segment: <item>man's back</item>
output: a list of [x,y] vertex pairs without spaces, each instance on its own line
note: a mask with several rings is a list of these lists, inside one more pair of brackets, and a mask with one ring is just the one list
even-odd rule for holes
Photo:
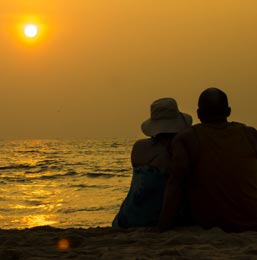
[[166,186],[165,196],[158,227],[161,230],[169,229],[175,224],[176,216],[185,196],[189,204],[193,222],[204,227],[208,228],[216,226],[228,231],[257,230],[257,130],[239,123],[229,123],[227,119],[231,113],[231,109],[229,106],[227,96],[222,90],[215,88],[208,88],[201,93],[198,100],[198,104],[197,115],[202,123],[189,128],[175,137],[172,147],[172,153],[171,176]]
[[194,165],[188,180],[189,190],[189,197],[193,218],[196,222],[205,227],[219,226],[228,230],[238,230],[257,229],[257,155],[253,145],[250,142],[246,127],[238,123],[228,123],[226,126],[221,128],[200,124],[193,127],[194,132],[198,143],[198,154],[191,165]]

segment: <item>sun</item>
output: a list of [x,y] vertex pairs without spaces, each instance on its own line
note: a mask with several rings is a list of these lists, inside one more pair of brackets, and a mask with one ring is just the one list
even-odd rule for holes
[[24,33],[27,38],[35,38],[38,34],[38,26],[34,24],[28,24],[24,26]]

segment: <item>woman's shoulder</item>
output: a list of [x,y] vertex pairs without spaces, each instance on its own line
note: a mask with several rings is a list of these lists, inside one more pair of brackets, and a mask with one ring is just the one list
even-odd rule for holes
[[136,141],[133,146],[132,151],[134,153],[135,153],[140,156],[141,155],[143,154],[152,157],[152,155],[155,155],[167,151],[167,146],[160,142],[155,142],[154,139],[150,138],[146,138],[148,139],[141,139]]
[[133,149],[138,149],[142,148],[149,147],[153,146],[153,142],[152,138],[143,138],[145,139],[140,139],[135,142],[133,146]]
[[149,154],[150,154],[152,150],[151,148],[152,144],[151,144],[152,142],[150,138],[146,138],[148,139],[143,139],[137,140],[134,144],[132,149],[131,156],[132,165],[141,165],[148,162]]
[[137,141],[134,145],[132,150],[131,157],[132,165],[135,166],[149,165],[154,166],[158,168],[164,168],[168,167],[170,158],[169,156],[169,152],[166,146],[160,143],[157,143],[153,140],[149,138],[150,139],[142,139]]

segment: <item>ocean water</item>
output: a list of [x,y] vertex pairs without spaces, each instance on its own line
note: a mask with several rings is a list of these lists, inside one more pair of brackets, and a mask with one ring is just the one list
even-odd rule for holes
[[82,228],[101,226],[110,226],[114,216],[117,212],[122,201],[126,195],[130,185],[132,168],[130,162],[130,152],[135,139],[98,139],[94,140],[28,140],[10,141],[4,140],[0,141],[0,228],[7,229],[18,228],[18,229],[44,225],[65,228],[71,227]]

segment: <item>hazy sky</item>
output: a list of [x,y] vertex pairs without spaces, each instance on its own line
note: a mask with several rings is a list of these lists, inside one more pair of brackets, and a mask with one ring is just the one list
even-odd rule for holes
[[[197,99],[201,91],[208,87],[216,86],[227,92],[232,110],[231,120],[244,122],[257,127],[257,0],[251,0],[36,0],[1,0],[0,7],[0,85],[1,91],[0,114],[1,125],[0,130],[0,138],[42,138],[127,137],[141,136],[140,127],[141,122],[149,117],[150,103],[156,99],[163,97],[173,97],[177,99],[181,110],[194,115],[194,123],[198,122],[196,117]],[[40,27],[39,35],[35,40],[27,41],[21,32],[22,25],[35,21]]]

